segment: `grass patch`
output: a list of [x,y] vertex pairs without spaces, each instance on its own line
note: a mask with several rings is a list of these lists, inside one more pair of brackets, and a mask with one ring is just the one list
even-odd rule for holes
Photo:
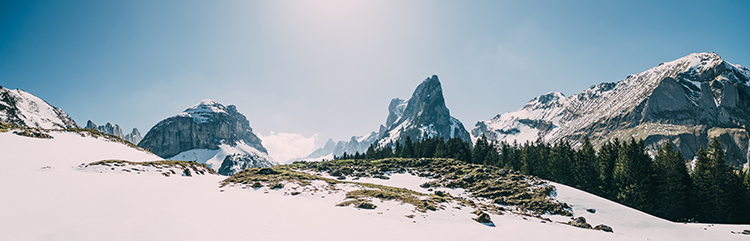
[[[134,162],[122,160],[103,160],[87,164],[86,166],[116,166],[120,167],[128,165],[139,166],[162,168],[178,168],[183,170],[183,173],[192,171],[193,172],[201,175],[205,175],[206,173],[218,175],[215,171],[203,163],[199,163],[191,161],[170,161],[164,160],[160,161]],[[171,174],[166,173],[162,173],[163,175],[168,176],[175,173],[172,170]]]
[[[501,169],[496,167],[471,164],[451,159],[437,158],[390,158],[377,160],[337,160],[322,162],[297,162],[287,165],[264,168],[254,168],[246,169],[222,181],[222,187],[232,183],[254,185],[264,183],[270,187],[279,183],[296,183],[302,186],[310,185],[311,181],[320,180],[332,185],[339,183],[346,183],[360,186],[364,188],[346,193],[348,200],[342,203],[354,204],[359,200],[376,199],[398,201],[412,205],[422,212],[439,209],[441,203],[452,201],[491,213],[500,214],[506,209],[502,206],[514,206],[520,209],[520,214],[539,217],[544,214],[548,214],[571,216],[568,205],[554,200],[550,195],[555,188],[539,178],[522,175],[518,172]],[[366,183],[358,183],[344,180],[348,178],[355,180],[362,178],[386,178],[393,173],[407,173],[418,176],[431,178],[436,180],[421,184],[422,188],[463,188],[474,197],[489,200],[492,204],[488,205],[458,197],[454,197],[444,192],[436,192],[430,195],[402,188]],[[334,178],[326,178],[294,170],[305,170],[328,173]]]

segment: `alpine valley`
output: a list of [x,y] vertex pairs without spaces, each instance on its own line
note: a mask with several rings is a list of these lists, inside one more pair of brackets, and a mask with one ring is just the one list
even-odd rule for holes
[[[61,109],[23,90],[0,89],[0,240],[210,240],[233,239],[270,240],[681,240],[748,240],[750,224],[700,223],[690,220],[676,223],[579,189],[565,180],[557,182],[517,169],[457,158],[499,159],[500,154],[485,141],[567,143],[582,144],[568,149],[543,145],[549,155],[597,157],[587,138],[600,147],[614,139],[644,138],[651,151],[672,142],[689,161],[715,137],[726,149],[726,160],[737,168],[747,162],[750,118],[750,70],[727,62],[714,53],[696,53],[658,66],[615,83],[601,83],[570,97],[554,92],[533,99],[519,110],[477,123],[470,133],[448,110],[437,75],[422,80],[408,100],[391,99],[385,123],[372,133],[337,142],[331,140],[302,161],[282,165],[273,160],[245,116],[235,107],[207,99],[158,122],[142,138],[137,128],[125,136],[115,119],[101,127],[90,120],[83,129]],[[620,153],[633,154],[649,166],[652,162],[639,143],[623,144]],[[700,162],[696,169],[717,176],[712,170],[721,170],[735,178],[740,172],[715,163],[711,170]],[[623,182],[625,187],[613,191],[615,197],[635,197],[640,187]],[[388,150],[389,157],[368,158],[363,155],[341,160],[341,154],[372,154],[376,150]],[[678,159],[675,166],[690,183],[686,161]],[[731,189],[738,193],[749,184],[737,184]],[[554,164],[571,164],[558,157]],[[739,179],[727,179],[727,183],[744,183]],[[558,169],[554,175],[570,175]],[[659,180],[649,172],[646,178]],[[568,169],[573,174],[584,171]],[[618,171],[628,171],[620,165]]]

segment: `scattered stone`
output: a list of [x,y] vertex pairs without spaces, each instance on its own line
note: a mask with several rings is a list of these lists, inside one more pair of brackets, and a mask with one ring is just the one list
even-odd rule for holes
[[375,209],[377,206],[371,203],[367,202],[359,202],[356,206],[357,208],[364,209]]
[[597,230],[599,230],[612,233],[613,232],[612,228],[608,226],[603,224],[600,224],[596,226],[592,229]]
[[409,218],[413,218],[416,216],[412,214],[408,215],[405,215],[405,217]]
[[596,213],[596,210],[594,209],[586,209],[586,211],[593,214],[594,213]]
[[296,192],[292,192],[291,195],[294,196],[301,194],[301,192],[295,191]]
[[583,217],[577,217],[579,218],[575,218],[574,220],[567,223],[568,224],[572,226],[578,227],[580,228],[591,229],[591,225],[587,223],[585,218]]
[[480,210],[477,210],[472,213],[478,216],[472,220],[478,221],[477,222],[485,224],[486,223],[492,223],[490,216],[486,213],[485,213]]

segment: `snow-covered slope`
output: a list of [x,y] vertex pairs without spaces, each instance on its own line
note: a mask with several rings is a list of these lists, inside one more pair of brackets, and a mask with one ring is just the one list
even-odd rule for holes
[[19,89],[12,90],[4,88],[0,86],[0,122],[11,123],[19,126],[49,129],[54,129],[77,128],[77,124],[61,109],[55,107],[40,98]]
[[660,64],[656,67],[635,75],[631,75],[619,82],[594,85],[580,93],[566,97],[560,92],[551,92],[535,98],[517,111],[503,114],[486,121],[479,121],[471,132],[474,139],[484,134],[493,140],[522,143],[540,138],[550,143],[565,138],[579,143],[587,135],[597,145],[614,138],[627,139],[633,137],[645,139],[648,145],[655,149],[668,140],[675,143],[686,158],[691,159],[700,146],[705,145],[711,137],[719,137],[723,145],[729,149],[729,161],[736,165],[747,162],[748,150],[748,131],[745,126],[750,126],[750,73],[747,68],[724,61],[716,53],[694,53],[673,61]]
[[[116,172],[99,172],[78,168],[80,164],[106,159],[121,159],[135,161],[151,161],[159,157],[117,143],[81,136],[75,133],[50,133],[54,139],[36,139],[5,133],[0,133],[1,158],[0,181],[0,240],[213,240],[245,238],[256,240],[582,240],[747,240],[749,236],[730,233],[750,229],[750,225],[715,225],[671,223],[562,185],[557,184],[557,198],[570,204],[576,217],[584,215],[591,224],[603,223],[613,228],[614,233],[578,228],[567,225],[509,213],[490,216],[496,227],[485,226],[472,220],[471,209],[455,205],[439,211],[415,212],[413,207],[390,201],[376,202],[378,209],[368,210],[334,206],[345,199],[345,190],[313,190],[292,196],[292,184],[281,189],[228,187],[220,188],[219,183],[224,177],[209,174],[200,178]],[[422,192],[429,192],[418,185],[430,180],[406,174],[393,174],[389,180],[363,179],[358,181],[406,188]],[[583,210],[589,208],[597,209],[594,215]]]
[[215,101],[206,99],[178,114],[163,120],[150,129],[138,145],[149,149],[156,154],[164,158],[172,160],[189,160],[207,164],[222,175],[231,175],[247,167],[267,167],[278,164],[268,154],[260,139],[253,133],[248,121],[245,116],[237,111],[234,105],[225,106]]

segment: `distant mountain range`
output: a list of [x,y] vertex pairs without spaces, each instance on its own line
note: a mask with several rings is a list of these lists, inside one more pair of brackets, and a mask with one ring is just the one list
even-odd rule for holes
[[389,114],[384,125],[380,126],[378,130],[362,136],[354,136],[348,141],[341,141],[335,142],[330,138],[323,148],[318,149],[306,157],[306,159],[329,158],[340,156],[345,152],[350,154],[366,152],[371,144],[381,147],[387,145],[393,145],[397,142],[404,143],[407,137],[415,141],[420,139],[426,135],[433,137],[442,137],[446,139],[457,137],[467,141],[471,140],[468,132],[457,118],[450,116],[450,112],[446,106],[440,82],[437,75],[433,75],[419,84],[410,99],[404,100],[397,98],[392,99],[388,107]]
[[552,142],[565,139],[580,144],[588,136],[594,144],[600,145],[614,138],[623,140],[632,138],[643,139],[651,150],[655,150],[668,141],[673,142],[688,160],[692,159],[699,148],[705,147],[711,138],[717,138],[726,149],[727,161],[736,166],[747,163],[750,120],[750,71],[746,67],[729,63],[714,53],[694,53],[670,62],[662,63],[655,67],[638,74],[628,76],[622,81],[595,85],[577,94],[566,97],[560,92],[551,92],[534,98],[517,111],[498,115],[489,120],[477,122],[471,133],[475,138],[484,135],[492,140],[522,143],[540,138],[545,141]]
[[85,128],[90,129],[94,129],[104,133],[112,135],[117,136],[132,143],[137,145],[141,141],[142,137],[141,134],[137,128],[133,128],[130,134],[123,134],[123,132],[119,125],[109,122],[101,126],[97,126],[93,121],[89,120]]
[[[596,84],[577,94],[566,96],[558,92],[551,92],[534,98],[517,111],[501,114],[489,120],[479,121],[469,134],[458,119],[451,116],[442,93],[442,88],[437,76],[433,75],[419,84],[409,99],[392,99],[388,105],[389,115],[377,131],[340,141],[328,140],[323,148],[317,149],[304,159],[329,159],[347,153],[365,152],[370,145],[380,147],[404,142],[407,137],[416,140],[426,135],[447,138],[455,137],[468,141],[486,135],[490,140],[522,143],[539,139],[552,143],[563,139],[579,145],[586,136],[597,146],[613,139],[644,139],[649,149],[655,150],[668,141],[673,143],[687,159],[692,159],[699,148],[705,147],[711,139],[717,138],[726,150],[727,161],[735,166],[747,165],[749,156],[750,130],[750,70],[746,67],[726,62],[716,53],[694,53],[670,62],[662,63],[655,67],[617,82]],[[118,125],[111,123],[99,126],[89,120],[86,127],[117,136],[149,149],[162,158],[203,162],[225,175],[230,175],[246,167],[264,167],[277,164],[268,155],[259,138],[253,133],[248,120],[232,105],[226,106],[211,100],[204,100],[179,114],[160,121],[141,139],[139,130],[135,129],[129,134],[124,134]],[[18,89],[12,90],[0,87],[0,121],[26,127],[50,129],[80,128],[63,110],[31,94]]]

